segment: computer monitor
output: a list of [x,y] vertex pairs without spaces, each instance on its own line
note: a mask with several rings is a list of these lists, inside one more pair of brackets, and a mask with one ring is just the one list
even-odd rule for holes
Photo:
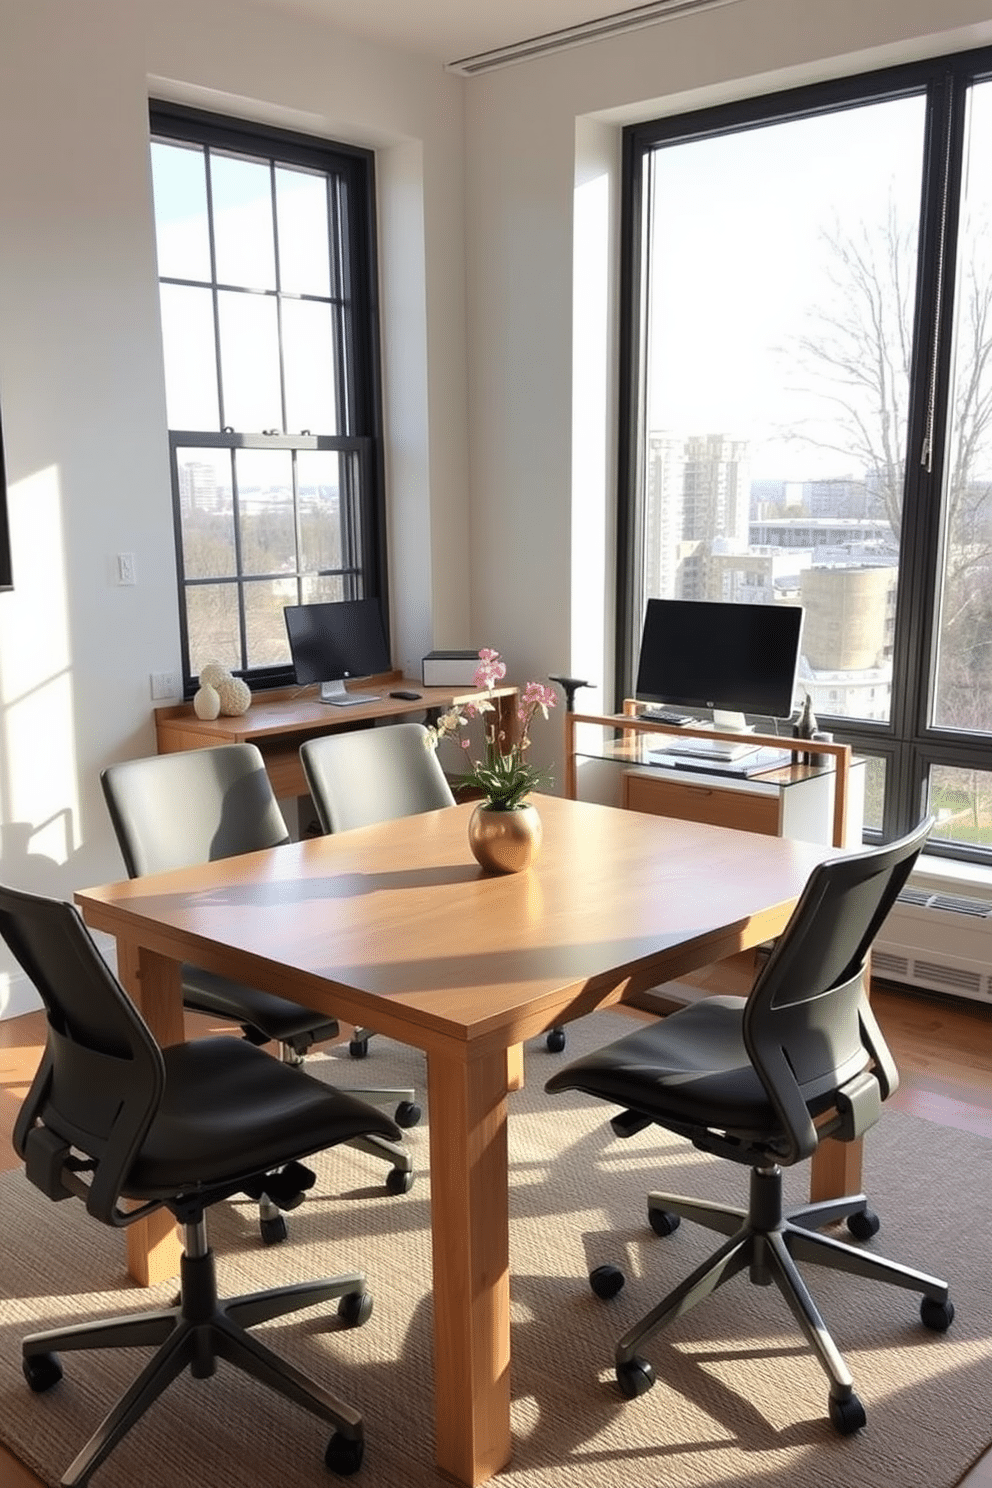
[[341,707],[380,700],[377,695],[348,692],[344,683],[349,679],[388,672],[391,667],[379,602],[373,598],[286,606],[284,612],[291,653],[297,681],[300,685],[320,683],[319,701]]
[[745,714],[784,719],[792,714],[804,614],[802,606],[713,602],[652,598],[647,601],[636,684],[636,698],[649,702],[693,709],[712,709],[716,723],[728,728],[743,727]]

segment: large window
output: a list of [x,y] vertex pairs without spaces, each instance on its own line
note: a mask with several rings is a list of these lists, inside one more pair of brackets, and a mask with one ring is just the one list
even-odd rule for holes
[[618,590],[618,690],[630,692],[645,601],[652,596],[803,605],[806,617],[800,683],[821,722],[868,759],[867,832],[889,836],[910,826],[928,807],[938,815],[933,845],[956,855],[992,858],[992,151],[992,54],[986,50],[637,126],[625,132],[623,383],[627,457],[621,475],[621,555]]
[[184,683],[189,692],[203,664],[217,660],[256,686],[292,679],[283,607],[301,602],[378,597],[387,626],[376,323],[373,162],[370,153],[158,104],[151,111],[152,164],[179,583]]

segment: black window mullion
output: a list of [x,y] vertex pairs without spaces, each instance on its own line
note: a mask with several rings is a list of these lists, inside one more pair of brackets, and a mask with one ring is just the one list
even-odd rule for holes
[[278,225],[276,161],[270,158],[268,162],[270,178],[270,203],[274,261],[277,350],[280,394],[281,422],[282,432],[288,432],[288,413],[286,391],[286,378],[283,327],[283,305],[280,254],[280,237]]
[[221,333],[219,310],[219,300],[212,184],[212,151],[209,145],[205,145],[203,151],[210,275],[211,279],[210,289],[214,330],[215,373],[217,390],[219,423],[222,429],[226,427],[226,413],[224,405],[224,385],[222,372]]
[[232,446],[230,453],[232,492],[232,507],[235,566],[238,596],[238,618],[239,640],[241,655],[241,668],[245,669],[247,662],[247,630],[244,597],[244,588],[245,578],[244,571],[237,453],[236,448]]
[[335,331],[336,379],[338,391],[339,428],[351,433],[356,432],[364,425],[356,409],[353,391],[358,375],[352,338],[349,334],[349,321],[351,301],[354,291],[353,274],[356,257],[351,240],[351,224],[347,208],[347,198],[340,176],[333,180],[333,218],[336,228],[334,239],[338,249],[335,315]]
[[182,601],[179,606],[180,638],[181,655],[184,659],[184,670],[188,673],[190,652],[188,617],[185,594],[188,582],[185,571],[185,560],[183,548],[183,533],[177,449],[182,437],[170,430],[169,437],[170,459],[170,477],[172,490],[175,550],[178,585]]
[[616,575],[616,629],[617,657],[614,681],[615,706],[619,708],[632,689],[639,632],[639,611],[644,599],[638,566],[642,560],[644,533],[646,365],[648,274],[644,244],[651,225],[652,200],[648,189],[649,157],[636,143],[636,135],[631,131],[624,138],[621,285],[621,302],[631,307],[631,312],[621,318],[620,335],[621,372],[619,410],[622,429],[630,430],[621,466],[618,499],[618,530],[626,536]]
[[916,383],[918,417],[910,435],[914,439],[908,464],[907,501],[910,516],[908,586],[914,597],[902,642],[905,673],[905,704],[898,723],[902,737],[920,740],[928,734],[942,570],[943,491],[947,467],[951,368],[960,187],[963,155],[966,90],[951,71],[933,86],[940,114],[934,133],[933,176],[926,204],[931,222],[930,241],[926,248],[926,282],[918,319],[920,352]]
[[914,733],[924,745],[947,738],[948,731],[934,729],[930,723],[936,672],[940,604],[944,575],[945,541],[950,529],[950,482],[954,476],[949,465],[952,411],[952,359],[961,192],[966,144],[967,82],[949,74],[946,83],[949,145],[947,153],[947,210],[942,289],[935,312],[937,348],[932,375],[933,424],[929,454],[931,466],[929,500],[921,514],[921,544],[924,552],[922,586],[927,632],[920,648]]
[[918,818],[926,800],[929,769],[934,763],[965,764],[974,748],[948,731],[935,731],[930,724],[936,666],[946,524],[944,509],[950,427],[951,370],[960,192],[965,144],[966,82],[953,67],[933,84],[934,118],[931,164],[924,202],[930,240],[924,245],[923,288],[918,316],[919,368],[914,382],[917,416],[911,427],[906,491],[905,566],[902,591],[914,601],[903,605],[904,624],[897,615],[896,657],[900,671],[893,676],[893,698],[900,699],[895,725],[899,740],[898,765],[886,803],[887,831],[894,836]]

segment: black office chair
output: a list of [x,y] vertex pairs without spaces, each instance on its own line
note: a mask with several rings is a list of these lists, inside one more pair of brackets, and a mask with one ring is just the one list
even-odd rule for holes
[[[287,843],[290,836],[256,744],[236,743],[135,759],[106,767],[100,780],[127,873],[132,878],[234,856]],[[248,1040],[257,1044],[276,1042],[285,1063],[299,1063],[311,1045],[337,1037],[337,1021],[300,1004],[191,965],[182,966],[183,1002],[188,1009],[237,1023]],[[408,1148],[374,1135],[358,1135],[352,1145],[391,1164],[385,1187],[393,1195],[408,1191],[413,1183],[412,1162]],[[282,1211],[297,1206],[303,1192],[275,1174],[272,1189],[260,1199],[260,1228],[263,1239],[272,1244],[286,1237],[286,1224]],[[397,1125],[413,1127],[422,1115],[413,1088],[353,1090],[352,1094],[376,1103],[397,1103],[394,1114]]]
[[[865,1425],[865,1412],[848,1371],[795,1265],[798,1259],[922,1293],[921,1318],[926,1327],[943,1332],[954,1318],[947,1283],[819,1233],[819,1227],[845,1219],[852,1236],[868,1239],[880,1226],[863,1193],[782,1212],[782,1168],[809,1159],[825,1137],[854,1142],[878,1120],[883,1102],[898,1085],[898,1074],[866,997],[866,962],[871,943],[907,877],[933,823],[929,820],[897,843],[832,859],[814,871],[785,930],[759,973],[748,997],[708,997],[571,1064],[545,1084],[549,1092],[580,1090],[625,1108],[612,1122],[616,1135],[629,1136],[653,1123],[688,1138],[698,1148],[752,1168],[748,1209],[731,1208],[666,1193],[649,1194],[648,1221],[659,1236],[671,1235],[684,1217],[729,1237],[714,1254],[625,1334],[616,1347],[616,1375],[623,1393],[633,1399],[654,1384],[653,1368],[637,1351],[647,1340],[742,1270],[758,1285],[777,1284],[830,1380],[829,1416],[839,1433],[850,1434]],[[590,1273],[591,1288],[602,1298],[614,1297],[625,1282],[619,1268],[606,1264]]]
[[308,1379],[247,1331],[261,1322],[338,1298],[339,1317],[350,1327],[366,1321],[373,1305],[360,1271],[219,1301],[204,1215],[209,1206],[238,1192],[258,1193],[273,1170],[360,1135],[396,1140],[400,1132],[386,1114],[278,1061],[246,1041],[218,1035],[160,1049],[138,1010],[107,967],[74,906],[0,887],[0,933],[44,1000],[48,1023],[46,1051],[14,1127],[13,1141],[30,1180],[50,1199],[80,1198],[96,1221],[121,1228],[163,1207],[174,1215],[184,1234],[179,1305],[32,1334],[22,1340],[23,1371],[32,1391],[46,1391],[63,1377],[58,1351],[156,1346],[156,1352],[62,1477],[62,1485],[83,1485],[159,1395],[187,1366],[195,1379],[212,1376],[219,1357],[334,1426],[325,1456],[326,1466],[344,1476],[358,1470],[364,1449],[362,1417],[322,1386]]
[[[300,760],[321,829],[326,835],[455,805],[455,798],[434,750],[428,747],[427,729],[417,721],[377,728],[321,735],[300,745]],[[353,1057],[365,1058],[373,1030],[357,1028],[348,1047]],[[565,1047],[565,1031],[554,1029],[547,1034],[547,1046],[553,1051]]]

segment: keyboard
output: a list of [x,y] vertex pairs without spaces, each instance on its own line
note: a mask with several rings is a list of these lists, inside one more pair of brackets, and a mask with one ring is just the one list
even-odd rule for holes
[[695,721],[691,716],[673,712],[655,709],[643,709],[639,715],[642,720],[676,726],[684,726]]

